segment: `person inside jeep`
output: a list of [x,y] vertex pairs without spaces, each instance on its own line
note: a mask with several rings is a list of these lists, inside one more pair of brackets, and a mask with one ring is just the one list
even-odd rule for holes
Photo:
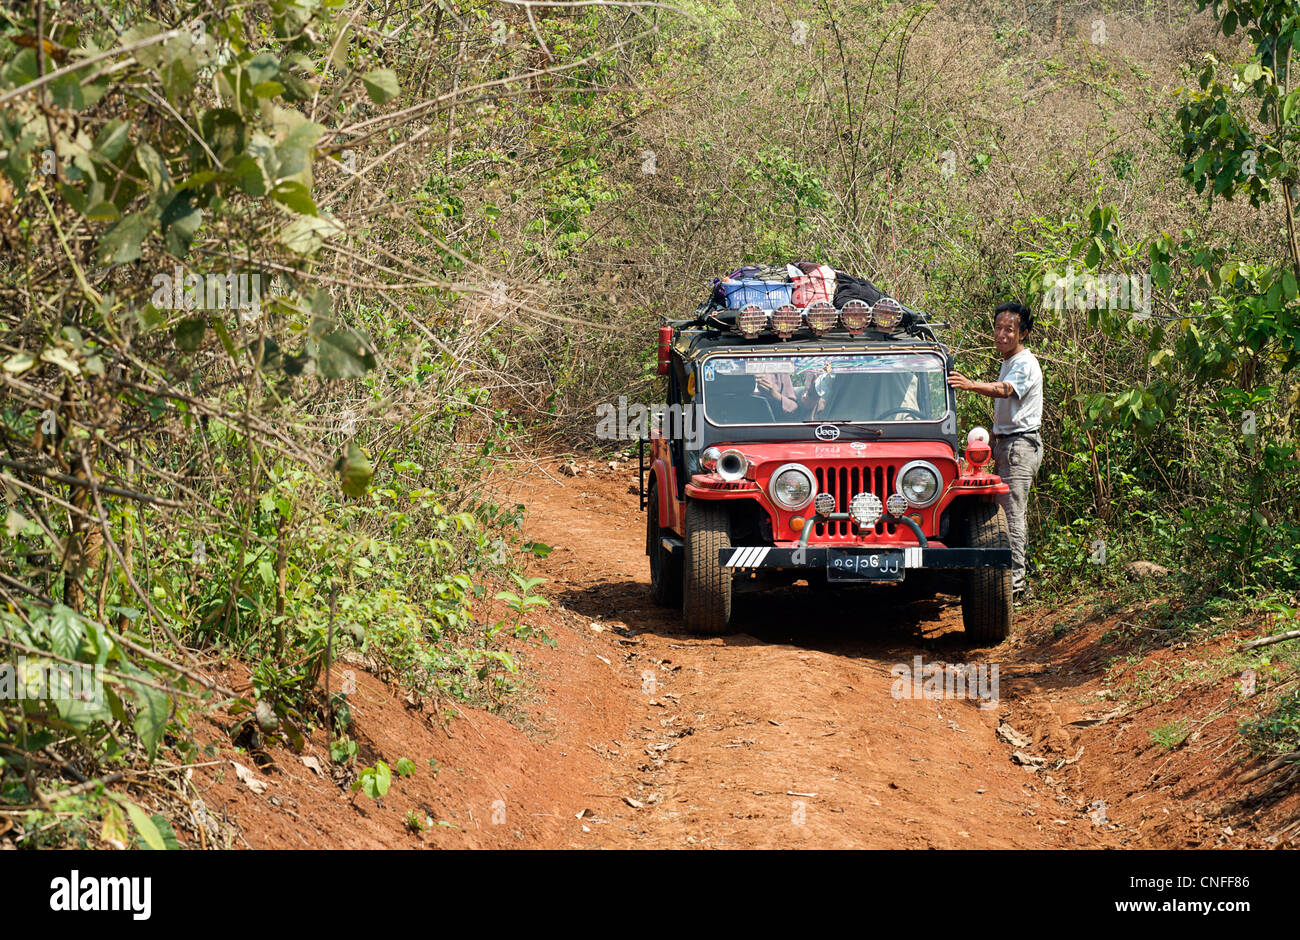
[[807,389],[796,391],[789,373],[782,372],[756,374],[754,393],[771,401],[774,413],[779,416],[782,414],[791,415],[800,410],[801,404],[806,403]]

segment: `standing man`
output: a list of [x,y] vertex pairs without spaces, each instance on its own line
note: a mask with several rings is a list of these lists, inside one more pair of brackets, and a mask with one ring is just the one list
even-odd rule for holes
[[1025,575],[1027,548],[1027,530],[1026,513],[1029,491],[1042,460],[1042,443],[1040,432],[1043,397],[1043,377],[1038,361],[1024,343],[1033,326],[1033,315],[1025,305],[1015,302],[1004,302],[994,310],[994,338],[996,347],[1003,360],[997,382],[978,383],[954,371],[948,376],[948,385],[955,389],[975,392],[995,400],[992,449],[997,474],[1010,486],[1010,493],[996,496],[1007,517],[1012,551],[1012,577],[1013,595],[1019,597],[1027,594]]

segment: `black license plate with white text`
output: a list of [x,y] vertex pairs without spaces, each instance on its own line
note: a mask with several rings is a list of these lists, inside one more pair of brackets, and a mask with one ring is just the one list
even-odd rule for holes
[[829,581],[904,581],[904,552],[899,550],[865,551],[832,548],[827,551],[827,577]]

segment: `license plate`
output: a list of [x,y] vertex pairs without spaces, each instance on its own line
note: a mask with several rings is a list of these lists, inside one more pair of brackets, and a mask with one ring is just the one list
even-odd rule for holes
[[827,577],[829,581],[904,581],[904,556],[902,551],[892,550],[869,552],[858,552],[842,549],[828,549],[827,562]]

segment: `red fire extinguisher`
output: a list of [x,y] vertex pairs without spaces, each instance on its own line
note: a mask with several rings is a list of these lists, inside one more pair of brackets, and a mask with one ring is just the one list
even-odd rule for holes
[[661,326],[658,330],[658,353],[657,374],[662,375],[668,374],[670,370],[670,352],[673,330],[671,326]]

